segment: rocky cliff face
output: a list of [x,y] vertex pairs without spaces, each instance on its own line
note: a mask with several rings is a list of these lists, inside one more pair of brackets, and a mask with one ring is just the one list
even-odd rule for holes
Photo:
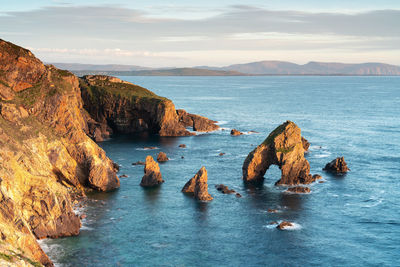
[[89,187],[103,192],[119,187],[119,182],[112,162],[105,154],[86,134],[89,128],[86,121],[88,116],[83,107],[78,78],[68,72],[59,70],[51,66],[45,66],[28,51],[5,41],[0,40],[0,185],[0,236],[3,242],[17,249],[22,249],[26,257],[50,266],[51,262],[36,242],[36,238],[71,236],[79,233],[80,221],[72,209],[72,201],[75,196],[84,196],[84,188]]
[[214,198],[208,193],[208,186],[207,182],[208,180],[208,176],[206,168],[203,166],[196,174],[196,175],[189,180],[184,186],[181,191],[185,193],[193,194],[194,198],[201,201],[210,201]]
[[277,184],[291,185],[302,184],[307,184],[313,182],[315,180],[310,173],[310,166],[304,155],[305,150],[303,146],[303,142],[300,128],[293,122],[287,121],[271,132],[267,139],[248,155],[243,165],[243,179],[248,182],[253,181],[258,181],[262,180],[265,173],[272,164],[279,166],[282,174],[280,180],[275,183]]
[[89,122],[88,134],[98,142],[109,137],[112,132],[126,134],[145,132],[162,136],[186,136],[195,135],[195,133],[189,132],[185,127],[192,127],[194,131],[206,132],[216,130],[220,127],[213,121],[198,115],[190,114],[183,110],[176,110],[172,101],[166,98],[161,97],[142,87],[126,82],[114,77],[98,75],[83,76],[80,80],[80,85],[84,102],[84,106],[94,120]]
[[144,88],[121,80],[117,78],[107,76],[96,75],[92,76],[86,76],[80,79],[80,85],[82,92],[82,96],[85,104],[85,108],[91,116],[100,125],[92,127],[92,136],[97,132],[101,132],[103,138],[109,137],[110,130],[106,133],[103,129],[110,129],[117,133],[128,134],[142,132],[147,132],[164,136],[188,136],[193,134],[186,130],[184,126],[179,122],[174,105],[171,100],[159,96]]

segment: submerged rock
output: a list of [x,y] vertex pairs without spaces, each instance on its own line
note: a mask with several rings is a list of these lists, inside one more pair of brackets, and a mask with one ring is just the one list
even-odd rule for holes
[[276,209],[268,209],[267,212],[270,213],[276,213],[279,211]]
[[206,168],[203,166],[197,173],[194,177],[189,180],[182,189],[182,192],[187,193],[193,194],[195,199],[202,201],[210,201],[214,198],[208,193],[208,185],[207,183],[208,177]]
[[161,152],[160,151],[157,157],[157,161],[160,162],[165,162],[169,160],[169,159],[166,154],[167,153]]
[[249,154],[244,162],[242,169],[243,171],[243,179],[247,182],[251,182],[262,181],[265,173],[271,165],[277,165],[281,170],[281,179],[275,183],[278,185],[285,185],[308,184],[315,181],[310,173],[310,166],[304,155],[304,151],[303,142],[301,136],[301,130],[296,124],[290,121],[287,121],[272,131],[262,144],[261,144]]
[[223,152],[219,153],[219,156],[222,156],[226,154],[227,153],[221,153]]
[[294,187],[292,187],[287,189],[286,192],[302,194],[310,193],[311,192],[310,188],[306,187],[298,186]]
[[120,175],[119,178],[128,178],[128,175],[124,174],[122,175]]
[[186,148],[186,145],[185,144],[181,144],[177,147],[184,148]]
[[235,129],[232,129],[230,134],[233,136],[243,135],[243,133]]
[[141,161],[137,161],[137,162],[132,163],[132,165],[145,165],[145,162]]
[[293,227],[294,226],[293,223],[286,221],[284,221],[280,223],[277,227],[277,229],[282,230],[284,230],[289,227]]
[[164,182],[164,181],[161,174],[159,166],[154,160],[151,156],[147,156],[146,159],[145,165],[144,172],[145,173],[140,184],[141,186],[146,187],[152,187],[157,186]]
[[326,165],[323,170],[329,172],[337,174],[344,174],[351,170],[348,168],[347,164],[344,159],[344,157],[339,157],[334,160],[330,162],[327,164]]
[[236,193],[236,191],[228,188],[229,187],[223,184],[218,184],[220,185],[216,185],[215,188],[219,191],[220,191],[224,194],[232,194]]

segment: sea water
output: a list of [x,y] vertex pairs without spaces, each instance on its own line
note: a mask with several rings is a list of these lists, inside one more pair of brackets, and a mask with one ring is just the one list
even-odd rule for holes
[[[125,80],[138,84],[172,100],[176,107],[219,121],[223,130],[191,137],[166,138],[155,136],[119,136],[101,144],[107,155],[121,166],[119,175],[126,174],[129,178],[121,178],[121,188],[111,193],[98,193],[89,196],[91,200],[83,212],[87,214],[80,236],[41,241],[43,248],[58,266],[394,266],[400,266],[400,127],[400,77],[294,77],[120,77]],[[264,140],[271,131],[286,120],[294,121],[302,130],[302,135],[312,143],[307,157],[313,174],[321,174],[325,183],[311,184],[311,194],[284,194],[285,188],[273,186],[280,177],[280,170],[275,166],[268,170],[263,184],[255,187],[246,186],[242,181],[242,164],[248,153]],[[132,162],[143,161],[148,154],[154,157],[162,150],[171,160],[160,165],[165,183],[154,189],[145,189],[139,186],[143,172],[143,166],[133,166]],[[208,169],[209,192],[215,199],[208,203],[200,203],[181,193],[181,188],[203,165]],[[344,156],[351,170],[346,176],[335,176],[321,171],[325,164],[339,156]],[[213,185],[224,184],[240,193],[242,198],[220,193]],[[271,222],[284,220],[296,223],[290,231],[279,231]],[[244,132],[255,131],[260,133],[231,137],[229,131],[233,128]],[[277,213],[268,213],[268,209],[278,209]],[[142,149],[151,146],[158,147],[154,150]],[[178,148],[183,143],[188,147]]]

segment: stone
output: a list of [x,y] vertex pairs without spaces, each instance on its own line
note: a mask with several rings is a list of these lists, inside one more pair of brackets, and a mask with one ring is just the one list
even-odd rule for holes
[[221,153],[223,152],[219,153],[219,156],[222,156],[226,154],[227,153]]
[[157,157],[157,161],[160,162],[165,162],[169,160],[169,159],[166,154],[167,153],[161,152],[160,151]]
[[281,230],[285,230],[286,228],[294,226],[293,225],[293,223],[286,221],[284,221],[280,223],[277,227],[277,229]]
[[120,176],[118,177],[120,178],[128,178],[128,175],[124,174]]
[[185,144],[181,144],[177,147],[184,148],[186,148],[186,145]]
[[233,136],[243,135],[243,133],[235,129],[232,129],[230,134]]
[[210,201],[214,198],[208,193],[208,185],[207,183],[208,177],[206,168],[203,166],[196,174],[196,175],[187,182],[182,189],[182,192],[186,193],[193,194],[194,198],[201,201]]
[[144,187],[152,187],[157,186],[163,183],[164,181],[161,174],[159,166],[154,160],[152,156],[147,156],[146,159],[144,171],[145,174],[142,178],[140,185]]
[[268,213],[276,213],[279,211],[275,209],[268,209],[268,211],[267,209]]
[[224,194],[232,194],[236,193],[236,191],[228,188],[229,187],[223,184],[218,184],[220,185],[216,185],[215,188],[219,191],[220,191]]
[[290,121],[286,121],[269,134],[265,141],[255,148],[247,157],[243,164],[243,178],[245,182],[257,182],[262,181],[265,173],[271,165],[277,165],[281,171],[281,179],[276,182],[276,185],[287,185],[308,184],[315,181],[310,173],[310,166],[304,155],[304,149],[301,137],[301,130],[296,124]]
[[132,165],[145,165],[145,162],[141,161],[137,161],[137,162],[132,163]]
[[234,195],[238,198],[241,198],[243,196],[239,193],[237,193]]
[[147,150],[153,150],[158,148],[156,147],[150,146],[152,147],[145,147],[142,149]]
[[309,193],[311,192],[310,188],[306,187],[298,186],[294,187],[292,187],[287,189],[286,192],[293,193],[304,194]]
[[326,165],[323,170],[329,172],[336,174],[344,174],[351,170],[348,168],[347,164],[344,159],[344,157],[339,157],[335,159],[327,164]]

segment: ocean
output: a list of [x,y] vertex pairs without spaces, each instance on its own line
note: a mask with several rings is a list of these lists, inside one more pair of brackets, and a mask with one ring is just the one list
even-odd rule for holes
[[[121,178],[121,188],[113,192],[91,194],[89,204],[80,211],[86,214],[80,236],[41,241],[42,246],[57,266],[400,266],[400,214],[399,210],[400,188],[400,77],[371,77],[273,76],[268,77],[120,77],[173,100],[176,107],[219,121],[222,130],[190,137],[164,138],[157,136],[118,136],[100,144],[108,156],[122,166],[119,175],[126,174],[129,178]],[[312,144],[306,157],[310,163],[312,174],[321,174],[325,182],[310,185],[311,193],[302,195],[284,193],[285,188],[273,185],[280,177],[280,170],[275,165],[267,171],[264,183],[256,187],[248,186],[242,182],[242,164],[247,155],[267,137],[269,133],[286,120],[294,121],[302,130],[302,135]],[[144,189],[139,184],[143,175],[143,166],[133,166],[132,162],[143,161],[148,154],[154,157],[162,150],[171,160],[160,165],[165,183],[154,189]],[[209,192],[215,199],[208,203],[200,203],[181,193],[182,186],[203,166],[208,170]],[[346,176],[335,176],[322,171],[325,164],[339,156],[343,156],[351,170]],[[239,192],[243,198],[221,194],[214,186],[222,183]],[[270,222],[292,221],[296,225],[290,230],[280,231]],[[232,137],[229,130],[233,128],[244,132],[255,131],[260,133]],[[278,209],[277,213],[269,213],[267,209]],[[150,146],[158,147],[154,150],[144,150]],[[186,144],[187,148],[179,148],[178,144]]]

